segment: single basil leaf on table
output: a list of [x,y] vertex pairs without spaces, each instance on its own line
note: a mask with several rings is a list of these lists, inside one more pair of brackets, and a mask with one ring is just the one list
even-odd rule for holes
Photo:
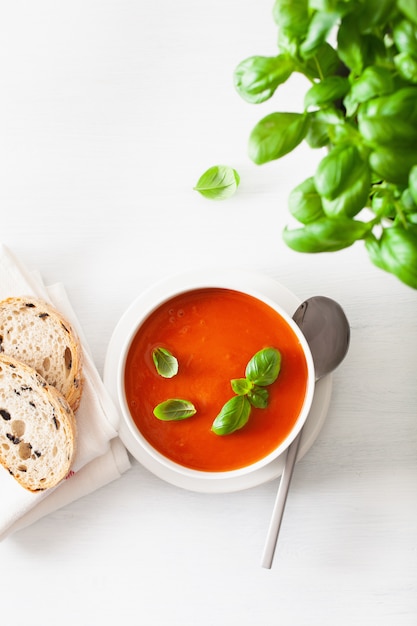
[[152,352],[152,358],[156,369],[159,375],[165,378],[171,378],[178,373],[178,362],[175,356],[168,350],[162,347],[156,347]]
[[214,200],[223,200],[232,196],[236,191],[240,182],[240,178],[238,172],[230,166],[218,165],[210,168],[204,172],[193,189],[197,191],[206,198]]
[[264,348],[256,353],[247,364],[245,373],[246,377],[256,385],[263,386],[267,386],[273,383],[277,378],[280,371],[281,363],[281,354],[276,348]]
[[163,421],[176,421],[185,419],[195,415],[196,409],[192,402],[187,400],[175,398],[176,399],[169,399],[157,405],[153,410],[154,416]]
[[253,56],[241,62],[234,71],[234,84],[237,91],[242,98],[250,103],[260,103],[269,99],[275,92],[279,85],[283,84],[289,77],[294,69],[294,62],[287,54],[281,54],[275,57]]
[[212,425],[211,430],[218,435],[225,435],[230,434],[242,428],[247,422],[249,418],[251,410],[251,405],[246,395],[236,395],[225,403]]

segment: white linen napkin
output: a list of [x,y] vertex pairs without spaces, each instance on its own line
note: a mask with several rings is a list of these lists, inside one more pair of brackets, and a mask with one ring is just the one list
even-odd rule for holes
[[62,285],[58,284],[46,287],[37,272],[29,272],[16,258],[5,245],[0,245],[0,300],[12,296],[35,295],[48,301],[56,308],[71,322],[78,333],[83,347],[84,359],[83,371],[84,384],[81,402],[76,414],[78,430],[77,451],[69,477],[53,489],[34,494],[25,489],[0,465],[0,540],[62,506],[79,498],[120,477],[131,465],[126,449],[117,437],[117,430],[119,415],[100,377],[87,347],[87,343]]

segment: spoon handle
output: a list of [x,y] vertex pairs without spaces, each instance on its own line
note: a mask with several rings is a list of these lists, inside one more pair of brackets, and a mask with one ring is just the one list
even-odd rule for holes
[[278,491],[272,514],[269,528],[262,558],[262,567],[269,569],[271,568],[283,515],[287,497],[301,438],[302,430],[288,448]]

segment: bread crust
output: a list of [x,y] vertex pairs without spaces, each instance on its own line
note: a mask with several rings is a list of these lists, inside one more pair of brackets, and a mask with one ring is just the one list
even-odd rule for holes
[[55,486],[68,475],[75,456],[77,431],[76,422],[72,409],[62,394],[52,386],[31,367],[4,354],[0,354],[0,462],[22,487],[32,492],[42,491]]
[[57,388],[64,396],[74,412],[78,409],[82,394],[83,384],[82,370],[83,360],[81,343],[75,330],[68,320],[50,304],[41,299],[31,296],[9,297],[0,302],[0,353],[8,355],[25,363],[36,370],[49,384]]

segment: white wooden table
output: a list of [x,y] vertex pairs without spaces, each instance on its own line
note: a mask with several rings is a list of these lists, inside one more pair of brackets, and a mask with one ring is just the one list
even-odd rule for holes
[[[234,266],[260,271],[284,284],[301,298],[320,293],[339,300],[351,321],[351,352],[336,373],[328,417],[313,447],[297,466],[272,570],[261,569],[260,561],[278,482],[235,493],[209,495],[182,490],[160,480],[136,463],[121,479],[49,515],[0,543],[2,622],[5,626],[113,623],[182,626],[277,626],[415,626],[417,622],[417,353],[416,292],[371,265],[361,244],[339,253],[312,256],[291,252],[281,240],[281,232],[288,220],[287,193],[313,170],[319,156],[303,147],[279,162],[257,168],[246,155],[247,136],[255,122],[271,110],[298,110],[304,92],[296,81],[283,89],[279,105],[275,99],[257,107],[243,102],[233,89],[232,75],[236,64],[251,54],[275,54],[275,28],[270,1],[213,0],[209,3],[188,1],[74,0],[67,2],[17,0],[2,3],[0,26],[0,180],[1,240],[30,267],[38,268],[47,282],[64,282],[101,374],[111,333],[124,310],[145,286],[168,274],[189,268]],[[191,189],[203,171],[218,162],[233,165],[242,176],[238,195],[226,202],[210,203]]]

